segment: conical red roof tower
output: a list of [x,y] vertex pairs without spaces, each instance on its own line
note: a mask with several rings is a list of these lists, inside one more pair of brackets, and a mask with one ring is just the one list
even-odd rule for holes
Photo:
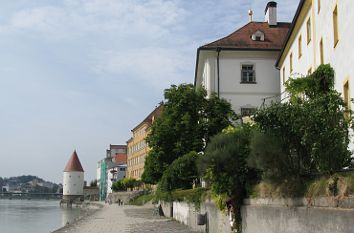
[[64,172],[70,172],[75,171],[84,172],[84,171],[81,164],[77,154],[75,149],[74,151],[70,158],[65,167]]

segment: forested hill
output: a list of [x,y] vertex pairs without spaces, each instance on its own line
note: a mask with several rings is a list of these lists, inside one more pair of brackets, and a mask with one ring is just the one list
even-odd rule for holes
[[0,187],[2,192],[11,191],[32,192],[53,193],[58,192],[60,188],[58,184],[51,182],[46,181],[36,176],[28,175],[24,175],[20,176],[7,178],[0,177]]

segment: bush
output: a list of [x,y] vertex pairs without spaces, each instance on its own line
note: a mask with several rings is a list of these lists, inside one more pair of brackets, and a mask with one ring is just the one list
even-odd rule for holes
[[133,188],[141,186],[142,182],[137,180],[133,178],[125,178],[123,179],[122,179],[113,183],[112,186],[112,190],[116,192],[121,191],[127,191],[128,188],[132,190]]
[[251,152],[249,157],[248,162],[251,167],[257,168],[263,171],[263,179],[278,183],[293,177],[297,177],[298,173],[297,164],[298,166],[297,160],[294,155],[292,158],[285,150],[281,140],[274,136],[269,134],[262,133],[258,131],[255,131],[252,136],[250,147]]
[[313,74],[308,77],[294,79],[290,79],[286,85],[287,90],[290,95],[290,101],[283,103],[274,103],[266,108],[258,110],[255,116],[255,120],[259,128],[260,134],[254,136],[251,146],[252,149],[251,164],[257,168],[263,170],[265,176],[271,179],[280,181],[282,179],[299,179],[301,176],[318,172],[331,174],[338,170],[350,165],[350,152],[347,148],[349,143],[348,130],[350,119],[346,117],[349,111],[339,93],[333,89],[334,71],[329,65],[321,65]]
[[198,155],[196,152],[191,152],[175,160],[164,172],[158,187],[161,191],[165,192],[169,192],[176,189],[188,189],[192,188],[194,182],[196,182],[198,177],[196,162]]
[[249,168],[247,164],[247,159],[249,155],[249,147],[251,131],[252,127],[248,125],[243,125],[245,126],[237,128],[231,133],[221,133],[212,138],[205,151],[205,153],[198,161],[198,169],[207,181],[211,182],[211,187],[214,193],[219,194],[227,193],[228,196],[240,196],[244,197],[247,186],[249,186],[250,181],[257,179],[257,172]]

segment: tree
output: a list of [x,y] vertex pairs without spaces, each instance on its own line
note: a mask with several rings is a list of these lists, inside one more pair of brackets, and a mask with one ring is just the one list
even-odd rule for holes
[[334,72],[330,65],[321,65],[314,73],[306,77],[288,80],[286,84],[286,89],[290,97],[289,102],[281,103],[274,103],[268,107],[257,111],[255,119],[259,127],[260,133],[251,145],[252,149],[252,154],[250,159],[256,167],[264,171],[264,175],[274,181],[280,181],[286,178],[293,178],[297,179],[302,175],[317,172],[331,173],[344,167],[349,165],[350,159],[350,153],[348,150],[349,139],[348,134],[348,128],[351,120],[348,116],[350,113],[339,93],[334,90]]
[[198,174],[196,162],[199,155],[195,152],[191,152],[184,155],[175,160],[164,172],[158,187],[161,191],[165,192],[169,192],[175,189],[181,189],[179,188],[185,189],[192,188],[193,184],[198,178]]
[[249,168],[247,164],[247,159],[250,153],[249,148],[252,126],[245,124],[228,133],[220,133],[212,138],[205,151],[205,154],[198,159],[198,169],[200,173],[205,179],[211,183],[212,191],[217,194],[222,194],[226,193],[229,197],[237,196],[238,198],[245,197],[246,189],[250,182],[257,179],[257,172],[254,170]]
[[147,183],[156,184],[161,178],[163,173],[172,162],[179,157],[193,151],[199,152],[203,150],[210,137],[229,125],[234,116],[230,103],[213,95],[208,99],[206,99],[206,90],[199,88],[195,89],[194,85],[188,84],[182,84],[178,86],[173,85],[170,89],[166,89],[164,93],[165,99],[161,116],[154,121],[149,135],[146,139],[151,150],[146,158],[144,172],[142,176],[143,181]]
[[247,160],[250,152],[249,147],[252,129],[250,125],[245,124],[232,130],[228,130],[213,137],[207,147],[204,156],[201,156],[198,162],[198,167],[200,172],[208,182],[210,182],[213,193],[220,195],[226,194],[230,198],[228,202],[228,208],[231,205],[234,211],[235,222],[233,227],[236,227],[237,232],[241,232],[241,206],[245,197],[246,197],[249,187],[258,181],[258,171],[248,167]]
[[95,179],[90,182],[90,187],[97,187],[97,179]]
[[115,181],[112,185],[112,187],[111,187],[114,192],[125,191],[127,190],[127,186],[126,188],[125,184],[123,184],[122,180],[118,180],[120,181]]

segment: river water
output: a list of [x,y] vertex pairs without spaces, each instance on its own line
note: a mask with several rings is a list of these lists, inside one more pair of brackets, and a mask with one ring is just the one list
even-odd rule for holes
[[72,222],[75,218],[79,217],[82,212],[81,208],[61,208],[59,205],[59,200],[16,200],[0,199],[0,233],[47,233],[55,230],[63,226],[68,222]]

